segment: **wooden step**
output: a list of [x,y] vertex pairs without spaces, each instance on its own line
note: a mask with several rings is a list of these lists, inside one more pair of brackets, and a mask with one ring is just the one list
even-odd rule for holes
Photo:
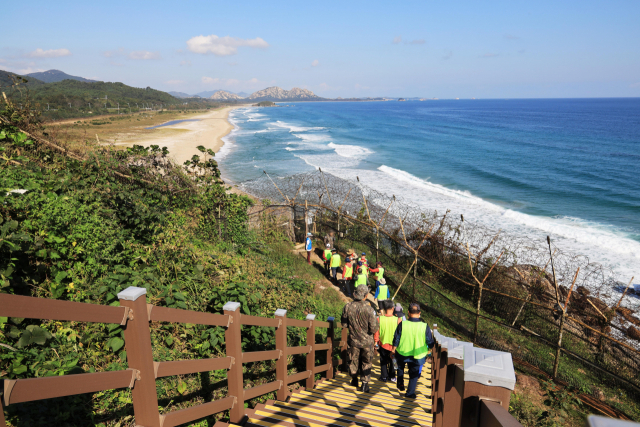
[[365,421],[382,422],[389,425],[394,425],[406,427],[418,425],[422,425],[418,421],[407,416],[399,416],[394,414],[383,412],[374,413],[358,410],[354,408],[349,409],[343,408],[338,408],[320,403],[308,401],[295,401],[283,402],[275,401],[271,403],[269,402],[266,403],[274,406],[290,408],[300,411],[313,413],[316,409],[331,415],[335,418],[344,417],[348,420],[352,418]]
[[431,422],[432,418],[431,414],[420,408],[414,409],[382,404],[377,402],[373,402],[367,399],[358,399],[354,396],[334,396],[316,392],[303,391],[292,395],[290,401],[295,402],[301,401],[308,402],[320,402],[323,404],[340,408],[345,408],[373,413],[373,414],[386,413],[404,417],[410,417],[415,419],[420,422]]
[[345,404],[352,404],[360,406],[371,406],[387,410],[397,411],[401,413],[421,414],[423,415],[430,414],[430,407],[422,407],[411,400],[397,399],[378,399],[369,394],[364,395],[362,394],[358,395],[349,393],[331,392],[322,392],[316,389],[302,392],[300,393],[307,398],[321,399],[339,402]]
[[[406,399],[403,392],[396,389],[378,389],[372,387],[370,393],[363,393],[347,383],[330,380],[317,385],[316,389],[323,391],[331,390],[332,391],[344,390],[346,392],[363,394],[369,396],[384,398],[392,400],[397,399]],[[420,405],[431,405],[430,390],[426,391],[418,389],[417,398],[415,399],[408,399]]]

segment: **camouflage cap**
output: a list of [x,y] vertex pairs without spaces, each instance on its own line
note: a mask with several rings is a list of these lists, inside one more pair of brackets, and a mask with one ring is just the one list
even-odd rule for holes
[[354,299],[357,300],[364,300],[369,292],[369,288],[365,285],[361,285],[356,288],[356,289],[354,293]]

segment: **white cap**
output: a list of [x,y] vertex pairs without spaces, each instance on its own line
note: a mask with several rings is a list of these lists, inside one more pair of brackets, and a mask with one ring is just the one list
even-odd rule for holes
[[490,386],[507,388],[513,390],[515,386],[516,380],[511,353],[473,347],[466,347],[464,350],[464,381],[471,381]]

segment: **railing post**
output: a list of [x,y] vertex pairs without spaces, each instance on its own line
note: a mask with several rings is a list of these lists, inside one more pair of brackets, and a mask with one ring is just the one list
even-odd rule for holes
[[287,354],[287,310],[283,309],[277,309],[274,316],[280,321],[280,325],[276,329],[275,335],[276,341],[276,349],[282,353],[276,363],[276,380],[282,381],[282,385],[277,394],[277,399],[281,401],[285,401],[289,394],[287,379],[288,370],[287,361],[288,361]]
[[436,381],[432,383],[434,399],[433,408],[432,412],[434,417],[433,427],[443,427],[443,415],[445,400],[445,392],[448,379],[447,365],[449,348],[455,345],[456,340],[454,338],[450,338],[440,335],[438,339],[438,352],[437,375]]
[[313,389],[315,385],[315,376],[314,372],[315,364],[315,328],[314,326],[315,314],[308,314],[305,320],[309,321],[309,325],[307,331],[307,346],[311,346],[311,350],[307,353],[306,362],[306,369],[311,372],[310,376],[306,379],[306,389],[309,390]]
[[457,341],[448,348],[446,366],[447,371],[444,392],[444,399],[442,415],[443,425],[446,419],[446,426],[456,427],[460,426],[460,415],[462,403],[462,397],[461,392],[456,386],[458,381],[464,381],[464,372],[462,368],[464,357],[464,349],[467,347],[473,348],[473,343]]
[[481,400],[496,402],[508,412],[511,393],[515,386],[516,381],[512,358],[510,353],[484,349],[466,347],[464,351],[464,368],[463,379],[456,378],[456,388],[461,391],[462,401],[460,423],[460,427],[478,427],[480,419],[480,404]]
[[233,362],[227,374],[228,390],[228,395],[237,398],[230,412],[230,422],[236,424],[242,422],[244,415],[244,397],[243,374],[241,332],[241,324],[240,303],[236,302],[228,302],[223,306],[224,314],[231,316],[230,322],[229,326],[225,332],[226,355],[233,358]]
[[146,289],[138,287],[129,287],[118,294],[120,305],[129,308],[129,320],[124,328],[125,346],[129,368],[138,370],[139,378],[132,390],[132,398],[136,425],[148,427],[159,427],[160,423],[154,366],[146,299]]
[[328,317],[327,321],[330,323],[330,327],[327,330],[327,343],[329,347],[327,351],[327,361],[330,365],[330,369],[326,373],[326,379],[334,379],[334,374],[333,369],[334,367],[333,352],[335,336],[335,317]]
[[[4,400],[4,396],[0,394],[0,427],[7,427],[7,426],[4,414],[4,405],[2,401]],[[1,388],[4,389],[4,387]],[[0,384],[1,386],[1,382]]]

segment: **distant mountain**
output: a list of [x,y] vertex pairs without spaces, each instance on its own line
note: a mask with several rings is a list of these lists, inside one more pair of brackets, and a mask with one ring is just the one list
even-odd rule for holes
[[88,83],[97,82],[96,80],[92,80],[81,77],[69,75],[59,70],[52,70],[27,74],[26,76],[38,79],[46,83],[52,83],[61,81],[66,80],[74,80]]
[[251,95],[244,92],[236,93],[229,91],[227,91],[220,89],[216,90],[210,91],[204,91],[200,92],[193,96],[198,96],[204,98],[210,98],[218,92],[222,92],[221,91],[232,94],[237,95],[242,98],[245,98]]
[[244,98],[236,94],[230,92],[219,90],[221,91],[218,91],[210,97],[210,99],[217,100],[237,100],[242,99]]
[[306,89],[294,88],[288,91],[278,87],[271,87],[255,92],[248,97],[249,100],[256,101],[299,101],[297,100],[308,101],[323,100],[324,98],[319,97],[312,92]]
[[32,77],[21,76],[17,74],[7,71],[0,70],[0,87],[4,88],[12,85],[14,81],[12,77],[24,77],[27,81],[26,85],[29,86],[43,85],[46,84],[42,81]]
[[188,98],[192,97],[192,96],[186,93],[173,91],[169,91],[171,92],[166,92],[173,96],[177,98]]
[[245,92],[237,92],[239,93],[235,93],[239,96],[243,98],[246,98],[250,96],[250,94]]

